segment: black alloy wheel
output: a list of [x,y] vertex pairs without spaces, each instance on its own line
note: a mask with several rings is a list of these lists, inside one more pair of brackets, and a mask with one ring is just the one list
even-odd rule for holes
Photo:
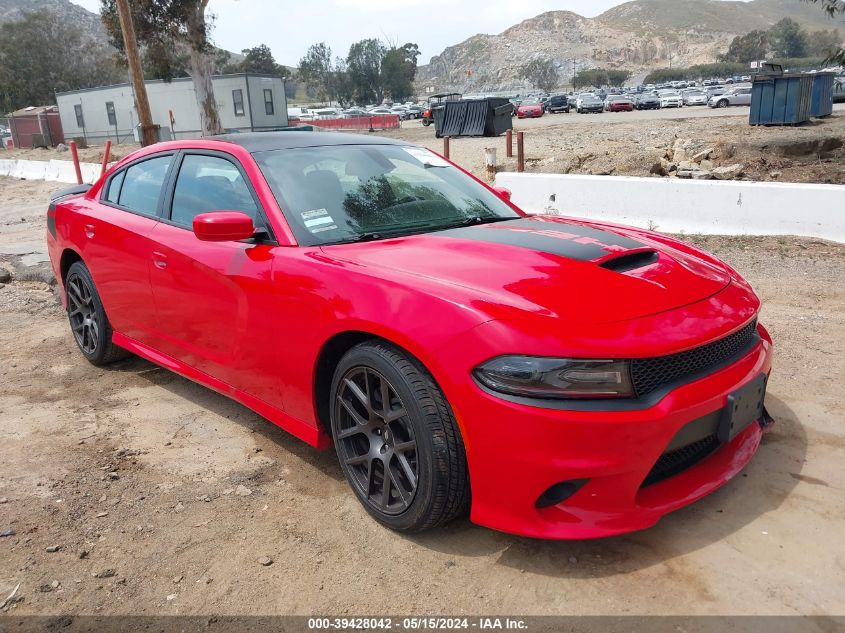
[[364,497],[379,511],[389,515],[399,514],[409,507],[416,493],[418,476],[417,445],[413,429],[407,418],[407,412],[395,389],[385,377],[375,370],[361,366],[350,369],[344,376],[337,396],[338,416],[337,435],[342,459],[352,475],[353,483]]
[[391,529],[402,531],[421,531],[449,521],[466,509],[469,497],[469,483],[463,443],[453,414],[441,391],[426,370],[416,361],[386,342],[373,341],[359,344],[346,353],[336,368],[332,385],[331,430],[341,468],[360,502],[374,518]]
[[102,326],[99,319],[99,315],[94,302],[92,288],[80,274],[68,275],[67,283],[68,315],[74,337],[83,354],[88,355],[94,354],[100,341]]
[[66,294],[68,317],[73,336],[80,350],[87,360],[95,365],[104,365],[127,357],[130,353],[112,342],[113,331],[90,273],[83,262],[75,262],[69,269],[64,282]]

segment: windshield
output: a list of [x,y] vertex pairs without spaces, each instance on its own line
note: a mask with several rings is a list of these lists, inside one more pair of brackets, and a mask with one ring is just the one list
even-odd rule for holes
[[423,148],[392,145],[341,145],[258,152],[254,156],[279,203],[299,243],[305,245],[331,244],[394,237],[443,229],[461,225],[521,217],[513,209],[494,193],[435,154]]

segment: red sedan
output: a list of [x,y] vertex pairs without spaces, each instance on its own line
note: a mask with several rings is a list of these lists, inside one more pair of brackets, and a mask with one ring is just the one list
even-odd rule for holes
[[353,491],[372,517],[395,530],[416,531],[439,525],[469,509],[472,521],[503,531],[544,538],[600,537],[644,528],[725,484],[751,460],[770,421],[763,404],[772,351],[771,338],[757,319],[761,301],[733,269],[692,246],[648,231],[561,217],[528,217],[511,203],[505,190],[494,190],[432,152],[394,140],[326,133],[278,132],[161,143],[126,156],[90,189],[73,188],[56,195],[46,217],[49,250],[75,341],[88,361],[101,365],[133,353],[239,401],[315,447],[334,448]]
[[522,102],[517,109],[517,117],[521,119],[526,118],[538,118],[543,116],[545,111],[544,104],[535,99],[530,99]]
[[634,110],[634,103],[632,99],[624,96],[612,96],[608,97],[605,109],[610,112],[619,112],[628,111],[630,112]]

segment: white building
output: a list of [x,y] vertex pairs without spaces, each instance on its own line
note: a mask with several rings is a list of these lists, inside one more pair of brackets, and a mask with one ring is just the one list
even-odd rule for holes
[[[139,122],[132,85],[128,83],[115,85],[57,93],[56,97],[65,138],[83,137],[96,144],[110,139],[114,142],[131,142],[137,139],[136,127]],[[225,130],[254,131],[274,129],[288,125],[284,79],[277,76],[240,73],[212,77],[213,87],[222,126]],[[201,136],[199,112],[192,78],[174,78],[171,82],[152,80],[146,82],[153,123],[161,126],[160,140],[192,138]]]

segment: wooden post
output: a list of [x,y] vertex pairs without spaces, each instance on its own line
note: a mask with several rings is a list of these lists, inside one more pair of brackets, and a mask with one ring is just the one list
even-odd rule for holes
[[524,153],[524,132],[517,132],[517,172],[525,172]]
[[75,170],[77,180],[77,184],[83,184],[83,180],[81,171],[81,167],[78,155],[77,146],[76,142],[72,139],[69,143],[69,147],[71,154]]
[[153,124],[150,107],[142,71],[138,45],[136,37],[128,0],[115,0],[119,17],[129,69],[132,80],[141,128],[141,146],[151,145],[157,142],[156,128]]
[[506,157],[511,158],[513,157],[513,133],[511,129],[506,130]]
[[101,169],[101,178],[105,174],[108,165],[112,143],[112,140],[107,140],[105,146],[102,164]]
[[493,180],[497,171],[496,148],[485,148],[485,159],[486,171],[487,177]]
[[444,147],[443,154],[446,159],[450,159],[450,137],[444,135],[443,139],[444,143]]

